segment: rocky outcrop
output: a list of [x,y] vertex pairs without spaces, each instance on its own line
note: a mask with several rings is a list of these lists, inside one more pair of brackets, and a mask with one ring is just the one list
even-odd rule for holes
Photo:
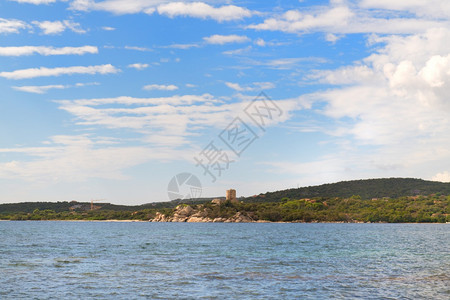
[[205,209],[201,210],[200,210],[190,216],[187,220],[187,222],[212,222],[213,220],[207,216],[207,213]]
[[254,222],[254,220],[250,218],[250,217],[245,214],[241,212],[237,212],[234,216],[230,218],[223,222],[230,222],[243,223]]
[[159,212],[157,212],[154,218],[149,221],[156,222],[221,222],[228,223],[235,222],[239,223],[248,222],[255,222],[254,220],[244,213],[238,212],[233,216],[229,218],[220,218],[222,217],[211,219],[208,215],[207,211],[203,208],[197,209],[197,210],[188,205],[180,205],[175,208],[172,216],[167,216]]
[[185,205],[187,206],[180,205],[178,206],[177,206],[173,216],[171,222],[186,222],[188,219],[195,211],[191,206]]
[[163,214],[159,212],[156,212],[156,217],[149,221],[156,222],[168,222],[168,218]]

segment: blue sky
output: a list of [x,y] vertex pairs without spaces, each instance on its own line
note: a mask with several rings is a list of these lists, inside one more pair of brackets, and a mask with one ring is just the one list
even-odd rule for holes
[[[450,3],[443,0],[265,1],[63,0],[1,0],[0,8],[0,202],[88,200],[100,198],[119,204],[138,204],[168,200],[167,185],[179,173],[190,172],[201,180],[204,196],[223,196],[225,189],[236,188],[239,197],[268,191],[354,179],[389,177],[411,177],[450,182],[450,102]],[[209,160],[204,169],[196,162]]]

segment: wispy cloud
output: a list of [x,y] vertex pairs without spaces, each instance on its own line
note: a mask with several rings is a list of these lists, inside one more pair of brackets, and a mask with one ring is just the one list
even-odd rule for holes
[[44,77],[65,75],[80,74],[113,74],[121,71],[110,64],[106,64],[107,65],[85,66],[61,67],[57,68],[49,68],[43,67],[18,70],[10,72],[0,72],[0,77],[17,80],[22,79],[34,78],[39,77]]
[[29,26],[27,23],[20,20],[0,18],[0,34],[5,33],[19,33],[20,30],[29,28]]
[[170,91],[177,90],[178,88],[177,86],[172,84],[170,85],[163,85],[155,84],[151,84],[143,87],[144,90],[161,90]]
[[224,51],[222,53],[225,55],[231,55],[229,56],[236,55],[243,55],[249,52],[253,49],[252,46],[247,46],[247,47],[236,49]]
[[82,87],[86,86],[99,85],[99,83],[93,82],[89,83],[77,83],[74,85],[56,85],[36,86],[13,86],[12,88],[16,90],[31,93],[40,94],[44,94],[50,90],[53,89],[65,89],[75,87]]
[[45,35],[52,35],[59,34],[63,32],[67,29],[68,29],[76,33],[86,33],[86,30],[82,29],[80,24],[72,21],[70,20],[66,20],[62,21],[34,21],[31,23],[39,27]]
[[183,157],[183,155],[169,148],[151,148],[147,145],[131,146],[125,144],[111,145],[111,139],[106,137],[94,137],[87,135],[62,135],[51,137],[46,146],[29,148],[18,148],[0,149],[0,153],[20,153],[29,157],[25,160],[15,160],[0,164],[0,178],[19,178],[23,180],[42,183],[71,182],[80,182],[93,178],[121,180],[129,178],[122,172],[128,168],[153,160],[165,160]]
[[271,89],[275,88],[275,84],[271,82],[254,82],[249,85],[245,86],[243,86],[237,83],[227,82],[224,83],[230,88],[236,91],[241,92],[249,91],[264,90]]
[[[371,1],[362,1],[359,5],[346,6],[344,2],[336,1],[329,6],[317,6],[306,11],[294,10],[289,10],[280,15],[267,18],[263,23],[249,25],[247,28],[258,30],[280,31],[290,33],[296,33],[300,34],[318,32],[337,34],[366,33],[393,34],[410,34],[423,32],[430,28],[448,26],[448,21],[442,20],[438,14],[444,15],[448,18],[450,15],[450,6],[444,1],[436,0],[434,5],[426,1],[388,1]],[[375,8],[378,9],[389,9],[408,10],[420,16],[426,11],[431,12],[432,18],[410,17],[400,17],[387,13],[383,18]]]
[[67,87],[64,85],[48,85],[46,86],[13,86],[13,89],[20,91],[31,93],[39,94],[43,94],[47,92],[48,90],[53,89],[64,89]]
[[35,4],[33,5],[49,4],[57,2],[59,0],[9,0],[12,1],[20,3]]
[[[169,136],[189,137],[193,131],[212,126],[226,126],[230,120],[241,113],[247,103],[227,103],[209,94],[200,95],[177,95],[168,97],[152,98],[119,97],[113,98],[102,98],[55,101],[60,104],[59,108],[68,112],[77,117],[79,125],[98,125],[110,128],[129,128],[144,132],[165,132]],[[282,121],[289,117],[289,112],[300,107],[297,100],[288,99],[286,100],[278,100],[277,104],[284,112]],[[250,96],[248,102],[254,99]]]
[[132,50],[144,52],[152,51],[152,49],[146,47],[130,46],[125,46],[124,49],[128,50]]
[[81,0],[75,0],[71,2],[70,8],[73,10],[84,11],[100,10],[107,11],[116,14],[129,14],[142,13],[152,14],[156,12],[162,15],[165,15],[171,18],[181,16],[215,20],[219,22],[238,20],[252,16],[252,12],[245,8],[233,5],[225,5],[217,7],[201,2],[168,2],[163,0],[147,1],[113,0],[107,0],[100,2]]
[[70,47],[64,47],[58,48],[46,46],[21,46],[19,47],[0,47],[0,56],[25,56],[29,55],[38,54],[46,56],[57,55],[75,55],[94,54],[98,54],[98,48],[94,46]]
[[143,70],[149,67],[149,64],[141,63],[136,63],[132,64],[127,65],[129,66],[127,67],[132,68],[139,70]]
[[199,44],[195,43],[191,43],[187,44],[173,44],[168,46],[164,46],[167,48],[182,49],[199,48],[200,46]]
[[316,57],[292,57],[290,58],[280,58],[268,60],[256,60],[249,58],[247,61],[248,64],[253,65],[262,66],[273,69],[285,70],[290,69],[296,67],[300,64],[322,64],[328,61],[324,58]]
[[217,44],[221,45],[229,43],[241,43],[249,41],[249,39],[247,36],[237,35],[220,35],[216,34],[208,37],[205,37],[204,40],[209,44]]
[[200,18],[204,19],[208,18],[216,20],[220,22],[226,21],[237,20],[242,19],[246,17],[250,17],[252,14],[248,9],[232,5],[222,6],[216,8],[204,3],[200,2],[187,3],[181,2],[172,2],[174,3],[163,4],[158,6],[157,9],[158,13],[166,15],[170,17],[183,16],[187,16]]

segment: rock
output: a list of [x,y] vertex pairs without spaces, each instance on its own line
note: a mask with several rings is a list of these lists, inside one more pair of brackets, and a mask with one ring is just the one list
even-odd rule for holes
[[207,217],[207,212],[205,208],[203,211],[198,211],[191,215],[191,217]]
[[236,222],[240,223],[255,222],[253,219],[246,214],[241,212],[237,212],[233,217],[229,218],[220,218],[222,217],[212,219],[208,217],[208,213],[206,209],[196,210],[188,205],[178,205],[175,209],[172,217],[168,217],[159,212],[156,213],[155,218],[149,221],[156,222],[223,222],[225,223]]
[[168,222],[168,218],[163,214],[159,212],[156,212],[155,218],[154,218],[150,221],[155,222]]
[[231,222],[239,222],[237,223],[244,222],[246,223],[251,222],[255,222],[250,217],[240,212],[238,212],[231,218]]
[[188,220],[187,218],[187,222],[212,222],[213,220],[209,218],[203,217],[199,217],[191,216]]
[[195,211],[191,206],[186,205],[180,205],[175,208],[176,209],[172,218],[170,221],[173,222],[186,222],[188,219]]
[[228,219],[224,218],[222,218],[218,217],[220,218],[216,218],[211,221],[213,222],[224,222]]
[[175,211],[174,215],[178,215],[180,217],[187,217],[191,215],[194,211],[194,209],[190,206],[184,206],[180,205],[176,207],[176,211]]

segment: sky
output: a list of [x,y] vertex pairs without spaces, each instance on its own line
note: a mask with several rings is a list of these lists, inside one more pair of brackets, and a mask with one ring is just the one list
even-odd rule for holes
[[106,0],[0,0],[0,203],[32,201],[88,201],[101,198],[106,202],[131,205],[170,200],[174,191],[186,195],[201,192],[202,197],[224,196],[226,189],[235,188],[238,196],[249,196],[270,191],[356,179],[395,177],[409,177],[450,182],[450,2],[445,0],[220,1]]

